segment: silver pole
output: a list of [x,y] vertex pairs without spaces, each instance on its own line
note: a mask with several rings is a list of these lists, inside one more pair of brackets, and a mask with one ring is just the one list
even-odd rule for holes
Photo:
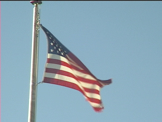
[[30,2],[34,5],[33,12],[33,25],[32,40],[32,44],[31,61],[30,84],[29,99],[29,103],[28,118],[28,122],[36,122],[36,110],[37,94],[37,83],[38,67],[38,55],[39,39],[39,24],[40,20],[39,15],[40,15],[39,10],[39,4],[41,4],[41,2],[39,1],[32,1]]

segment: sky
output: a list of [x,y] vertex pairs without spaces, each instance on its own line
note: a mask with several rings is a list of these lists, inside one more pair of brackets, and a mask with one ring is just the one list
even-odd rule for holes
[[[99,113],[94,111],[93,109],[80,92],[66,87],[44,83],[38,85],[37,96],[37,101],[36,122],[162,122],[162,1],[60,1],[43,1],[41,5],[40,23],[45,27],[85,64],[90,71],[98,78],[104,80],[112,78],[112,84],[104,87],[100,92],[104,107],[103,111]],[[33,13],[33,5],[28,1],[1,1],[1,122],[28,122],[29,93],[31,58],[32,33]],[[45,33],[40,29],[39,49],[38,82],[42,82],[45,67],[47,52],[47,42]]]

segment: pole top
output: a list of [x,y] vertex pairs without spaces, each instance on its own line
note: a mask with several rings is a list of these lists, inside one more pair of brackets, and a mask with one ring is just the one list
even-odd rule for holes
[[31,0],[30,3],[34,5],[34,4],[39,3],[37,4],[42,4],[41,0]]

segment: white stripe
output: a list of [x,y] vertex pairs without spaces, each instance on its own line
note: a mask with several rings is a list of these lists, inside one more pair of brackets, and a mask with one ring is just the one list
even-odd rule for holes
[[69,72],[73,74],[74,74],[73,70],[70,68],[62,65],[56,64],[46,63],[46,68],[56,69],[64,71]]
[[65,57],[54,54],[48,54],[47,57],[48,58],[60,60],[65,62],[69,64],[69,62]]
[[94,84],[87,83],[80,81],[80,84],[86,88],[96,89],[96,90],[100,91],[100,87],[98,85]]
[[44,77],[46,77],[56,79],[62,80],[73,83],[79,86],[81,85],[73,78],[63,75],[52,73],[48,73],[46,72]]
[[94,103],[93,103],[89,101],[89,103],[92,105],[90,106],[101,108],[104,106],[102,104]]
[[[89,79],[91,78],[90,75],[85,74],[80,72],[78,72],[74,70],[72,70],[72,69],[62,65],[55,64],[47,63],[46,67],[48,68],[61,70],[64,71],[68,72],[76,76],[79,76],[87,79],[94,80],[96,79]],[[100,87],[98,85],[94,85],[93,83],[93,85],[89,83],[87,83],[80,81],[82,86],[84,86],[86,88],[90,88],[100,90]]]
[[[101,108],[103,107],[102,103],[94,103],[90,101],[86,98],[86,99],[90,104],[92,107],[96,107]],[[99,100],[101,100],[100,98]]]
[[[48,54],[48,58],[60,60],[69,64],[70,65],[77,66],[75,65],[64,57],[54,54]],[[80,73],[80,72],[75,70],[76,73],[81,75],[78,76],[83,77],[89,79],[95,80],[95,78],[90,75],[84,74],[85,73]],[[47,64],[48,64],[48,63],[47,62]],[[48,68],[49,68],[49,67],[48,66]],[[79,68],[80,68],[80,67],[79,66]]]
[[99,99],[100,101],[101,98],[99,94],[91,93],[86,92],[86,96],[90,97],[88,98],[92,98]]
[[56,79],[62,80],[73,83],[77,85],[83,90],[82,86],[73,78],[66,76],[58,74],[50,73],[45,73],[44,77],[46,77]]
[[[66,59],[65,57],[54,54],[48,54],[47,57],[52,59],[57,59],[57,60],[60,60],[72,65],[75,67],[79,68],[80,70],[84,70],[79,66],[68,56],[69,59],[71,59],[70,61]],[[72,60],[72,61],[71,61]]]
[[57,69],[69,72],[75,75],[88,79],[93,80],[97,80],[94,78],[90,75],[77,71],[73,69],[69,68],[65,66],[56,64],[46,63],[46,67],[49,68]]
[[[79,84],[78,81],[77,81],[73,78],[66,76],[58,74],[50,73],[45,73],[45,74],[44,78],[45,77],[56,79],[62,80],[76,84],[78,86],[83,90],[87,97],[91,98],[102,99],[99,97],[101,96],[95,93],[89,93],[85,91],[84,91],[83,87],[88,87],[86,88],[93,89],[91,87],[94,85],[89,85],[89,87],[82,84]],[[96,86],[95,83],[94,86]]]

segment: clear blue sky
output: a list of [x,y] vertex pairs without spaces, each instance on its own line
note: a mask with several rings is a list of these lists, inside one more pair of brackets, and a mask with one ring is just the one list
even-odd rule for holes
[[[37,122],[162,122],[162,2],[152,1],[132,1],[78,1],[80,2],[72,1],[63,2],[53,1],[44,2],[41,6],[41,23],[50,31],[70,50],[82,61],[97,78],[104,79],[113,78],[113,83],[101,89],[101,95],[105,109],[100,113],[96,113],[85,99],[81,93],[75,90],[56,85],[48,84],[42,84],[38,85],[37,107]],[[1,3],[1,122],[27,122],[28,116],[28,108],[31,55],[32,33],[33,9],[34,6],[28,1],[19,2],[3,1]],[[42,81],[46,61],[47,49],[47,41],[44,32],[40,29],[39,62],[38,82]]]

